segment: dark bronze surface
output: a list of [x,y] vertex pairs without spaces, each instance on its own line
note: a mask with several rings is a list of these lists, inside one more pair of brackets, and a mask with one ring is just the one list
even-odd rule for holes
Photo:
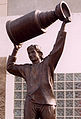
[[54,90],[53,92],[54,86],[54,71],[58,62],[63,51],[66,36],[66,32],[64,30],[65,24],[67,23],[63,22],[60,30],[57,37],[56,42],[52,50],[48,56],[46,57],[41,61],[41,58],[39,50],[34,47],[33,45],[29,46],[31,48],[28,48],[28,53],[29,57],[33,64],[15,64],[16,58],[16,54],[19,48],[15,46],[14,48],[11,56],[9,56],[7,64],[7,68],[8,72],[14,75],[22,77],[25,79],[27,86],[27,94],[25,102],[24,111],[24,119],[55,119],[55,111],[56,103],[54,95]]
[[15,20],[11,21],[7,21],[6,26],[7,32],[9,36],[11,41],[15,44],[18,44],[26,41],[37,36],[42,34],[46,32],[46,30],[45,29],[57,20],[59,19],[63,21],[66,17],[70,17],[70,14],[71,16],[70,10],[68,6],[65,2],[61,2],[56,6],[55,11],[42,12],[38,10],[36,10],[19,18]]
[[[7,71],[12,74],[23,78],[25,79],[27,86],[27,94],[25,102],[24,111],[24,119],[54,119],[56,118],[55,113],[56,101],[54,95],[54,71],[60,58],[63,51],[64,46],[65,42],[66,35],[65,28],[66,23],[70,22],[69,18],[67,17],[70,17],[70,13],[69,15],[68,12],[66,12],[68,8],[66,9],[67,6],[64,5],[67,5],[63,3],[62,6],[64,12],[62,13],[66,14],[66,18],[65,16],[60,20],[64,20],[63,21],[60,31],[59,30],[58,35],[56,41],[52,50],[47,57],[43,58],[43,54],[41,50],[35,45],[32,45],[27,48],[28,54],[29,57],[32,62],[32,64],[15,64],[17,51],[20,47],[20,45],[15,45],[27,40],[28,39],[32,38],[44,32],[43,31],[42,29],[44,29],[54,22],[59,18],[59,14],[61,15],[60,13],[57,15],[58,11],[55,15],[55,11],[45,12],[35,12],[35,11],[24,16],[11,22],[7,22],[7,32],[8,32],[11,39],[14,44],[14,48],[12,53],[11,56],[9,56],[7,63]],[[57,9],[56,11],[60,10],[57,8],[56,8]]]
[[67,3],[63,1],[61,2],[56,6],[55,11],[56,16],[57,14],[58,19],[62,20],[62,21],[67,17],[71,17],[71,12],[69,7]]
[[8,21],[6,24],[6,26],[7,32],[10,38],[14,44],[18,44],[28,40],[32,38],[42,34],[42,33],[46,32],[45,28],[52,24],[54,22],[58,19],[55,14],[54,11],[46,12],[40,12],[39,10],[35,10],[37,11],[34,11],[21,17],[17,19],[12,21]]

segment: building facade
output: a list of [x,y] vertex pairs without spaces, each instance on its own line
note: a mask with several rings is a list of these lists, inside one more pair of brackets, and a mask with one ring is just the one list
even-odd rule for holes
[[[7,35],[5,27],[7,19],[8,20],[13,19],[21,16],[22,15],[26,14],[36,9],[38,9],[42,11],[53,10],[54,10],[55,6],[62,0],[42,0],[44,1],[36,0],[18,0],[0,0],[0,27],[0,76],[0,119],[23,119],[23,112],[25,96],[27,92],[26,91],[26,85],[24,81],[24,80],[19,77],[15,77],[7,72],[6,71],[6,63],[8,56],[13,48],[13,45],[9,39]],[[80,35],[81,27],[80,29],[81,13],[81,0],[73,1],[75,0],[65,0],[68,4],[71,9],[72,13],[74,13],[74,15],[72,15],[73,20],[71,24],[67,27],[68,33],[67,39],[64,52],[58,65],[54,75],[55,79],[54,93],[56,98],[57,104],[56,113],[57,119],[81,119],[81,71],[80,67],[81,63],[80,62],[81,56],[79,52],[81,50],[80,47]],[[45,41],[45,47],[43,50],[46,52],[45,56],[49,52],[50,48],[47,49],[47,52],[45,51],[46,46],[47,48],[49,44],[51,48],[52,43],[53,45],[53,40],[52,40],[55,35],[56,38],[57,29],[59,28],[58,24],[61,25],[57,21],[56,26],[51,27],[51,37],[49,37],[50,30],[49,29],[47,35],[44,35],[38,38],[36,38],[36,41],[32,40],[31,42],[41,44],[41,47],[43,43],[41,43],[38,41],[44,42],[45,40],[50,38],[50,45],[47,41],[47,44]],[[21,55],[21,57],[17,56],[19,57],[18,63],[20,63],[20,59],[21,60],[23,56]],[[21,50],[19,55],[23,54],[23,50],[22,50]],[[24,50],[25,45],[23,43],[23,48]],[[29,40],[27,44],[30,44]],[[43,41],[39,39],[44,39]],[[75,51],[74,49],[76,49],[76,53]],[[53,30],[54,27],[54,32]],[[77,42],[78,39],[78,44]]]

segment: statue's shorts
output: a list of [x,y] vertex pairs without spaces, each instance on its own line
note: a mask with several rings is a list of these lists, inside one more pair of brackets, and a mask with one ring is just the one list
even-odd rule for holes
[[55,119],[56,117],[55,110],[55,106],[52,105],[42,104],[33,103],[30,99],[26,99],[26,101],[24,107],[24,119]]

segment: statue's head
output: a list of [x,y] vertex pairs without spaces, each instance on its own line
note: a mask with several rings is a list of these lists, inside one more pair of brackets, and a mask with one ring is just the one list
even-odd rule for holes
[[39,46],[37,45],[30,45],[27,49],[28,55],[30,59],[33,63],[40,62],[43,60],[43,54]]

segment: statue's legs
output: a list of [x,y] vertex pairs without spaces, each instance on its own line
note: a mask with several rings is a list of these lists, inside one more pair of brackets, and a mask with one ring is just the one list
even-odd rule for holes
[[43,105],[41,109],[41,116],[42,118],[40,119],[56,119],[55,106],[49,105]]
[[24,107],[24,119],[55,119],[56,117],[55,110],[55,106],[44,104],[40,104],[34,103],[28,98],[27,97]]

